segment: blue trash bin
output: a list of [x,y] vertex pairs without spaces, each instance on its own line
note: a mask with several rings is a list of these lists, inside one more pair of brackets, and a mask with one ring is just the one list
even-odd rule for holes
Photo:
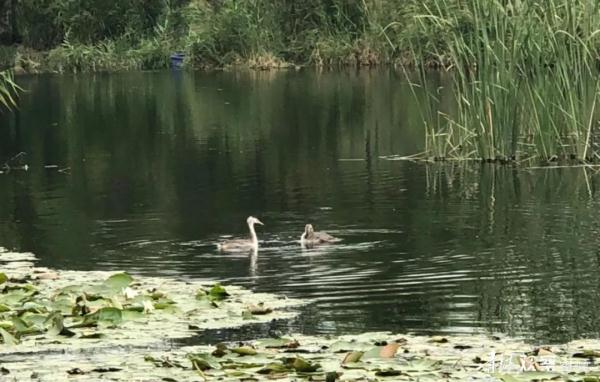
[[176,69],[181,69],[183,66],[185,55],[186,54],[179,52],[175,52],[177,53],[173,53],[170,57],[171,63],[171,68]]

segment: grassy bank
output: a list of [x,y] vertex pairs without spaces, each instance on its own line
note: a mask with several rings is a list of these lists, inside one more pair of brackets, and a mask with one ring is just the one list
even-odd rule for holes
[[[400,4],[390,0],[367,0],[359,2],[350,2],[343,0],[309,0],[301,2],[288,0],[277,2],[262,0],[241,1],[227,0],[183,0],[167,2],[152,0],[145,2],[88,1],[79,5],[63,0],[23,0],[14,16],[18,34],[7,40],[21,47],[17,52],[5,48],[4,62],[16,66],[19,71],[84,71],[163,68],[168,65],[168,55],[174,51],[187,52],[187,65],[195,67],[219,67],[242,64],[260,68],[266,68],[290,65],[372,65],[404,59],[403,54],[409,52],[399,45],[411,32],[412,16],[422,2],[410,0]],[[424,35],[422,41],[429,41]]]
[[[87,1],[84,5],[62,0],[26,0],[15,15],[18,34],[0,54],[0,58],[4,65],[14,66],[20,72],[52,71],[65,72],[130,70],[166,68],[169,64],[168,56],[175,51],[186,52],[186,66],[198,68],[244,65],[261,69],[293,65],[338,66],[371,66],[380,64],[445,66],[452,65],[452,33],[456,32],[466,39],[471,39],[482,22],[491,30],[495,27],[490,20],[482,19],[463,1],[448,0],[441,3],[435,0],[419,1],[368,0],[351,2],[344,0],[269,1],[197,0],[130,2],[124,5],[118,2]],[[452,14],[452,24],[424,27],[424,14]],[[514,12],[514,1],[498,3],[506,12]],[[589,0],[564,1],[574,8],[586,5]],[[549,28],[556,27],[549,16],[541,21]],[[539,8],[544,6],[541,1],[533,1]],[[552,50],[545,49],[546,55],[552,55]]]

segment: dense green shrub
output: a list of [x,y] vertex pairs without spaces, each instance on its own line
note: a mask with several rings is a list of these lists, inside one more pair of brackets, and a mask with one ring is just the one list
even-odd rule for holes
[[18,9],[16,22],[23,42],[26,46],[38,49],[48,49],[61,43],[64,37],[64,33],[63,26],[59,18],[61,7],[61,3],[55,0],[21,0]]
[[169,8],[167,2],[160,0],[20,0],[17,15],[17,23],[22,40],[25,45],[40,49],[47,49],[61,44],[65,38],[81,43],[94,43],[100,41],[122,37],[126,35],[138,38],[151,34],[161,18]]

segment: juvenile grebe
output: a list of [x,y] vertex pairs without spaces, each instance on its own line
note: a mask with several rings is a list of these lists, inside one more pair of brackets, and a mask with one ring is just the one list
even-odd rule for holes
[[250,233],[250,239],[237,239],[227,240],[217,245],[219,250],[226,252],[237,252],[256,251],[258,248],[258,239],[253,225],[257,224],[264,225],[260,220],[254,217],[249,216],[246,221],[248,225]]
[[341,239],[332,236],[324,232],[315,232],[312,224],[306,224],[304,233],[301,236],[300,242],[304,246],[310,246],[314,245],[330,243],[334,243],[340,241]]

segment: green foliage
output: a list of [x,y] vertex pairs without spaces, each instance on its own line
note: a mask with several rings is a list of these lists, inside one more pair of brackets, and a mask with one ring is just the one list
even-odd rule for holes
[[200,289],[196,294],[196,300],[202,300],[206,299],[212,302],[216,302],[226,300],[230,295],[220,283],[216,283],[208,290],[204,289]]
[[0,74],[0,106],[10,109],[16,106],[16,94],[22,89],[14,82],[12,73],[9,71],[2,71]]
[[127,273],[118,273],[110,276],[104,283],[106,286],[117,291],[125,288],[133,282],[133,278]]
[[40,49],[52,48],[66,39],[79,43],[94,43],[109,39],[119,38],[127,35],[144,36],[152,33],[154,28],[165,11],[165,3],[161,0],[134,0],[130,1],[108,0],[85,0],[81,1],[63,0],[21,0],[18,14],[17,23],[24,43],[28,46]]
[[63,26],[59,17],[61,10],[61,2],[54,0],[21,0],[19,10],[17,17],[17,24],[23,42],[26,46],[38,49],[47,49],[61,43],[64,37],[64,33]]
[[[453,68],[451,94],[457,110],[447,114],[439,112],[440,94],[426,91],[422,102],[423,120],[427,129],[428,155],[445,158],[491,159],[532,158],[544,159],[559,158],[590,159],[590,138],[594,133],[598,120],[596,109],[599,81],[596,65],[597,37],[600,31],[594,28],[600,23],[599,4],[585,0],[580,1],[558,0],[522,2],[518,1],[501,2],[477,0],[461,3],[448,0],[434,0],[430,7],[425,6],[418,18],[421,35],[444,36],[444,40],[432,47],[420,45],[420,39],[411,43],[413,57],[435,57],[437,63]],[[420,61],[421,84],[426,84],[425,61]],[[421,94],[426,85],[414,91]]]
[[187,45],[190,55],[197,66],[212,66],[233,63],[261,54],[272,53],[279,53],[283,48],[281,33],[277,26],[277,21],[276,7],[271,2],[260,0],[251,0],[246,2],[230,1],[223,1],[218,8],[203,6],[193,5],[188,9],[191,15],[188,21],[190,28]]
[[113,327],[117,326],[122,323],[123,319],[122,310],[114,307],[104,307],[91,314],[84,316],[83,325],[81,326],[96,325],[101,325]]
[[70,37],[79,42],[88,43],[117,38],[131,32],[143,35],[151,33],[163,11],[164,4],[162,0],[131,0],[127,1],[113,0],[84,0],[82,1],[60,1],[60,16],[59,20]]
[[[358,63],[393,59],[394,51],[388,42],[400,40],[395,34],[397,27],[388,25],[383,34],[384,24],[398,22],[403,10],[410,8],[411,1],[401,6],[390,0],[356,2],[345,0],[314,0],[273,2],[265,0],[238,1],[234,0],[161,0],[109,1],[87,0],[82,1],[62,0],[22,0],[17,22],[23,43],[28,47],[53,51],[50,57],[51,69],[68,71],[93,70],[114,70],[123,66],[129,69],[166,67],[169,63],[168,55],[177,50],[186,50],[191,64],[202,67],[254,62],[260,65],[280,66],[282,62],[307,63],[321,65]],[[123,44],[124,50],[116,49]]]

